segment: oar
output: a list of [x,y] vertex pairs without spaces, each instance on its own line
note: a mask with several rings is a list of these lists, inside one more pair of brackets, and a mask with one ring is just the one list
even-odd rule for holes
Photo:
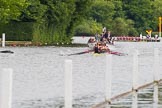
[[128,54],[118,52],[112,51],[111,51],[107,53],[116,55],[120,56],[124,56]]
[[89,50],[81,52],[77,53],[69,54],[66,56],[77,55],[86,54],[87,53],[95,51],[93,50]]

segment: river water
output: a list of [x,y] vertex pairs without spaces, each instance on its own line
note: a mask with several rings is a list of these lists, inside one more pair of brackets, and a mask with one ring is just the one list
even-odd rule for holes
[[[90,108],[91,106],[103,101],[104,101],[105,85],[104,78],[106,66],[106,55],[96,56],[91,53],[85,54],[80,55],[66,56],[68,54],[80,52],[88,50],[88,47],[75,47],[71,48],[67,47],[59,47],[51,46],[49,47],[9,47],[1,48],[1,50],[10,50],[14,51],[14,54],[0,54],[0,65],[1,69],[6,68],[12,68],[14,72],[13,77],[13,89],[12,108],[62,108],[64,103],[64,61],[67,59],[71,59],[73,63],[73,104],[74,108]],[[154,48],[159,48],[160,58],[160,71],[162,68],[162,42],[116,42],[113,50],[127,54],[124,56],[120,56],[112,55],[113,74],[112,77],[112,96],[113,96],[131,89],[132,81],[132,72],[133,54],[135,49],[139,50],[139,83],[142,84],[152,81],[153,77],[153,54]],[[159,76],[162,77],[162,75]]]

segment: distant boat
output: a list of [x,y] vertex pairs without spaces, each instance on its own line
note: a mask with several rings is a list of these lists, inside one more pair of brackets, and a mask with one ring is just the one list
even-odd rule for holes
[[0,53],[15,53],[13,51],[7,50],[2,50],[4,51],[0,51]]

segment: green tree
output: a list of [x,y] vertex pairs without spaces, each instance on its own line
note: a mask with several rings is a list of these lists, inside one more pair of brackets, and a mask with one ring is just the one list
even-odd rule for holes
[[148,0],[123,0],[123,6],[124,10],[126,13],[127,18],[130,19],[135,20],[133,21],[137,23],[135,23],[135,28],[140,32],[144,30],[145,30],[146,27],[150,27],[151,25],[151,23],[153,19],[152,1]]
[[162,6],[161,8],[162,4],[162,1],[160,0],[154,0],[156,1],[152,2],[152,6],[153,14],[152,13],[153,18],[151,22],[151,29],[152,27],[154,31],[158,31],[158,29],[159,23],[158,25],[159,21],[159,17],[162,17]]
[[47,10],[47,6],[46,5],[42,5],[40,1],[41,0],[30,0],[28,1],[30,5],[27,5],[29,6],[21,11],[21,15],[19,16],[19,20],[22,22],[33,22],[40,23],[44,22],[44,18],[43,17],[45,13]]
[[108,19],[112,19],[114,15],[115,11],[114,10],[115,7],[113,3],[114,2],[108,1],[100,0],[102,1],[95,1],[92,6],[91,12],[90,13],[90,17],[91,17],[97,21],[98,22],[102,24],[104,25],[102,26],[106,26],[108,22],[106,22],[110,20]]
[[114,5],[115,8],[114,9],[115,13],[113,17],[114,18],[120,17],[121,18],[125,18],[125,11],[123,9],[123,2],[119,0],[120,1],[116,0],[113,0],[115,1],[112,1]]
[[27,0],[0,0],[0,14],[1,12],[0,19],[0,23],[5,23],[11,20],[17,20],[17,17],[21,14],[21,10],[22,10],[29,4],[25,1]]
[[78,36],[94,36],[95,34],[96,33],[102,34],[100,33],[102,33],[101,29],[102,31],[102,24],[98,23],[92,19],[88,20],[85,19],[80,25],[75,28],[75,35]]
[[137,36],[138,34],[134,28],[133,25],[134,27],[134,22],[132,20],[126,19],[128,20],[121,18],[116,18],[113,22],[113,28],[112,35],[119,36],[129,36],[129,35],[133,36]]
[[59,41],[61,42],[70,41],[72,35],[73,36],[74,34],[74,29],[86,16],[87,11],[89,8],[91,4],[91,0],[81,0],[83,1],[77,0],[70,0],[66,1],[56,0],[55,1],[51,0],[36,0],[38,1],[31,0],[32,3],[31,4],[24,12],[21,17],[23,20],[36,22],[34,26],[33,39],[35,41],[51,43]]
[[75,8],[73,13],[71,15],[71,19],[69,24],[66,30],[67,35],[73,36],[74,34],[75,27],[79,25],[83,20],[87,18],[87,14],[91,8],[92,2],[92,0],[74,0],[74,4]]

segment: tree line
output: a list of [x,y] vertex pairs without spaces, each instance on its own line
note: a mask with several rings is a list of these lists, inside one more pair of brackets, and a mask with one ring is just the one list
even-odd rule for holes
[[158,17],[162,16],[162,0],[13,0],[0,0],[0,33],[5,32],[8,40],[26,40],[35,42],[53,44],[65,42],[63,43],[68,43],[72,42],[71,37],[75,35],[82,35],[80,36],[92,35],[102,32],[102,28],[105,27],[110,30],[113,36],[139,36],[140,32],[144,34],[147,29],[151,29],[155,32],[159,31],[158,30]]

